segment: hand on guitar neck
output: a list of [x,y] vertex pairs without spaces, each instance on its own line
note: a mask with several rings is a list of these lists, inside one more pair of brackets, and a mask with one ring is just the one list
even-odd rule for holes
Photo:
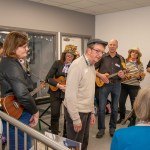
[[125,75],[126,70],[120,70],[117,75],[122,79],[126,76]]

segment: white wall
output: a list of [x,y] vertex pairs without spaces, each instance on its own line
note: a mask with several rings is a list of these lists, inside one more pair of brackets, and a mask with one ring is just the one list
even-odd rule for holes
[[[138,47],[140,48],[143,55],[141,59],[144,65],[146,72],[146,66],[148,62],[150,59],[150,18],[149,20],[150,14],[150,7],[144,7],[142,8],[134,9],[130,10],[107,14],[101,15],[97,15],[96,17],[95,32],[95,36],[97,37],[108,41],[113,38],[117,39],[119,41],[119,45],[118,52],[126,58],[128,54],[128,50],[133,47]],[[141,82],[141,86],[150,86],[150,74],[148,73],[147,72],[145,79]]]

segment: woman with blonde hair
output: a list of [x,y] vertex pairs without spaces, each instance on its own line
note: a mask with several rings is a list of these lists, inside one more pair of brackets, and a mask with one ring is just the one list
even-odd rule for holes
[[[128,95],[129,95],[132,109],[135,98],[137,95],[140,88],[140,83],[144,78],[144,69],[143,64],[140,59],[142,55],[139,49],[140,48],[133,48],[128,51],[128,58],[126,60],[126,67],[128,71],[128,73],[126,75],[127,79],[121,82],[121,92],[119,100],[119,104],[120,116],[119,121],[118,119],[117,123],[121,123],[122,121],[125,117],[126,109],[125,110],[125,105]],[[136,118],[134,112],[130,119],[130,123],[129,126],[135,125]]]
[[134,110],[137,117],[138,122],[137,122],[136,126],[134,126],[127,128],[123,128],[116,131],[113,137],[111,146],[111,150],[142,150],[142,149],[146,150],[150,150],[150,128],[150,92],[150,87],[146,87],[146,88],[141,89],[138,94],[134,103]]

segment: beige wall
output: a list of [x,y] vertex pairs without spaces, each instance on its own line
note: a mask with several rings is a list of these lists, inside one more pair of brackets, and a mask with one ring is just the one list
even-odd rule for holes
[[77,34],[84,35],[92,35],[94,38],[95,30],[95,16],[72,11],[58,8],[32,2],[30,2],[26,0],[0,0],[0,26],[7,26],[23,28],[40,30],[61,32]]

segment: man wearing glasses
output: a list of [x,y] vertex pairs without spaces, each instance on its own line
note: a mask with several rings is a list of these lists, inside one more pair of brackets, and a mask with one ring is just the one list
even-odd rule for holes
[[[116,52],[118,47],[118,41],[114,39],[113,39],[109,42],[108,47],[109,50],[108,53],[104,54],[101,60],[95,65],[98,70],[96,73],[97,77],[99,77],[102,81],[105,84],[99,86],[98,89],[99,94],[98,95],[99,108],[98,117],[98,128],[99,130],[96,136],[96,138],[100,138],[104,135],[105,131],[105,110],[107,102],[107,98],[110,93],[111,95],[111,108],[112,108],[109,125],[109,130],[110,136],[113,136],[114,132],[115,132],[117,119],[118,111],[118,104],[121,88],[121,79],[124,78],[124,74],[123,69],[125,69],[125,67],[124,58]],[[114,74],[114,76],[110,78],[109,75],[111,75]]]
[[67,138],[71,139],[72,140],[77,141],[82,143],[82,150],[87,150],[89,135],[89,127],[90,123],[91,125],[95,123],[94,105],[95,83],[96,74],[94,64],[98,62],[101,58],[108,43],[99,39],[91,39],[87,44],[87,48],[84,55],[75,60],[71,65],[69,69],[67,78],[64,103],[65,107],[64,109],[66,122]]

